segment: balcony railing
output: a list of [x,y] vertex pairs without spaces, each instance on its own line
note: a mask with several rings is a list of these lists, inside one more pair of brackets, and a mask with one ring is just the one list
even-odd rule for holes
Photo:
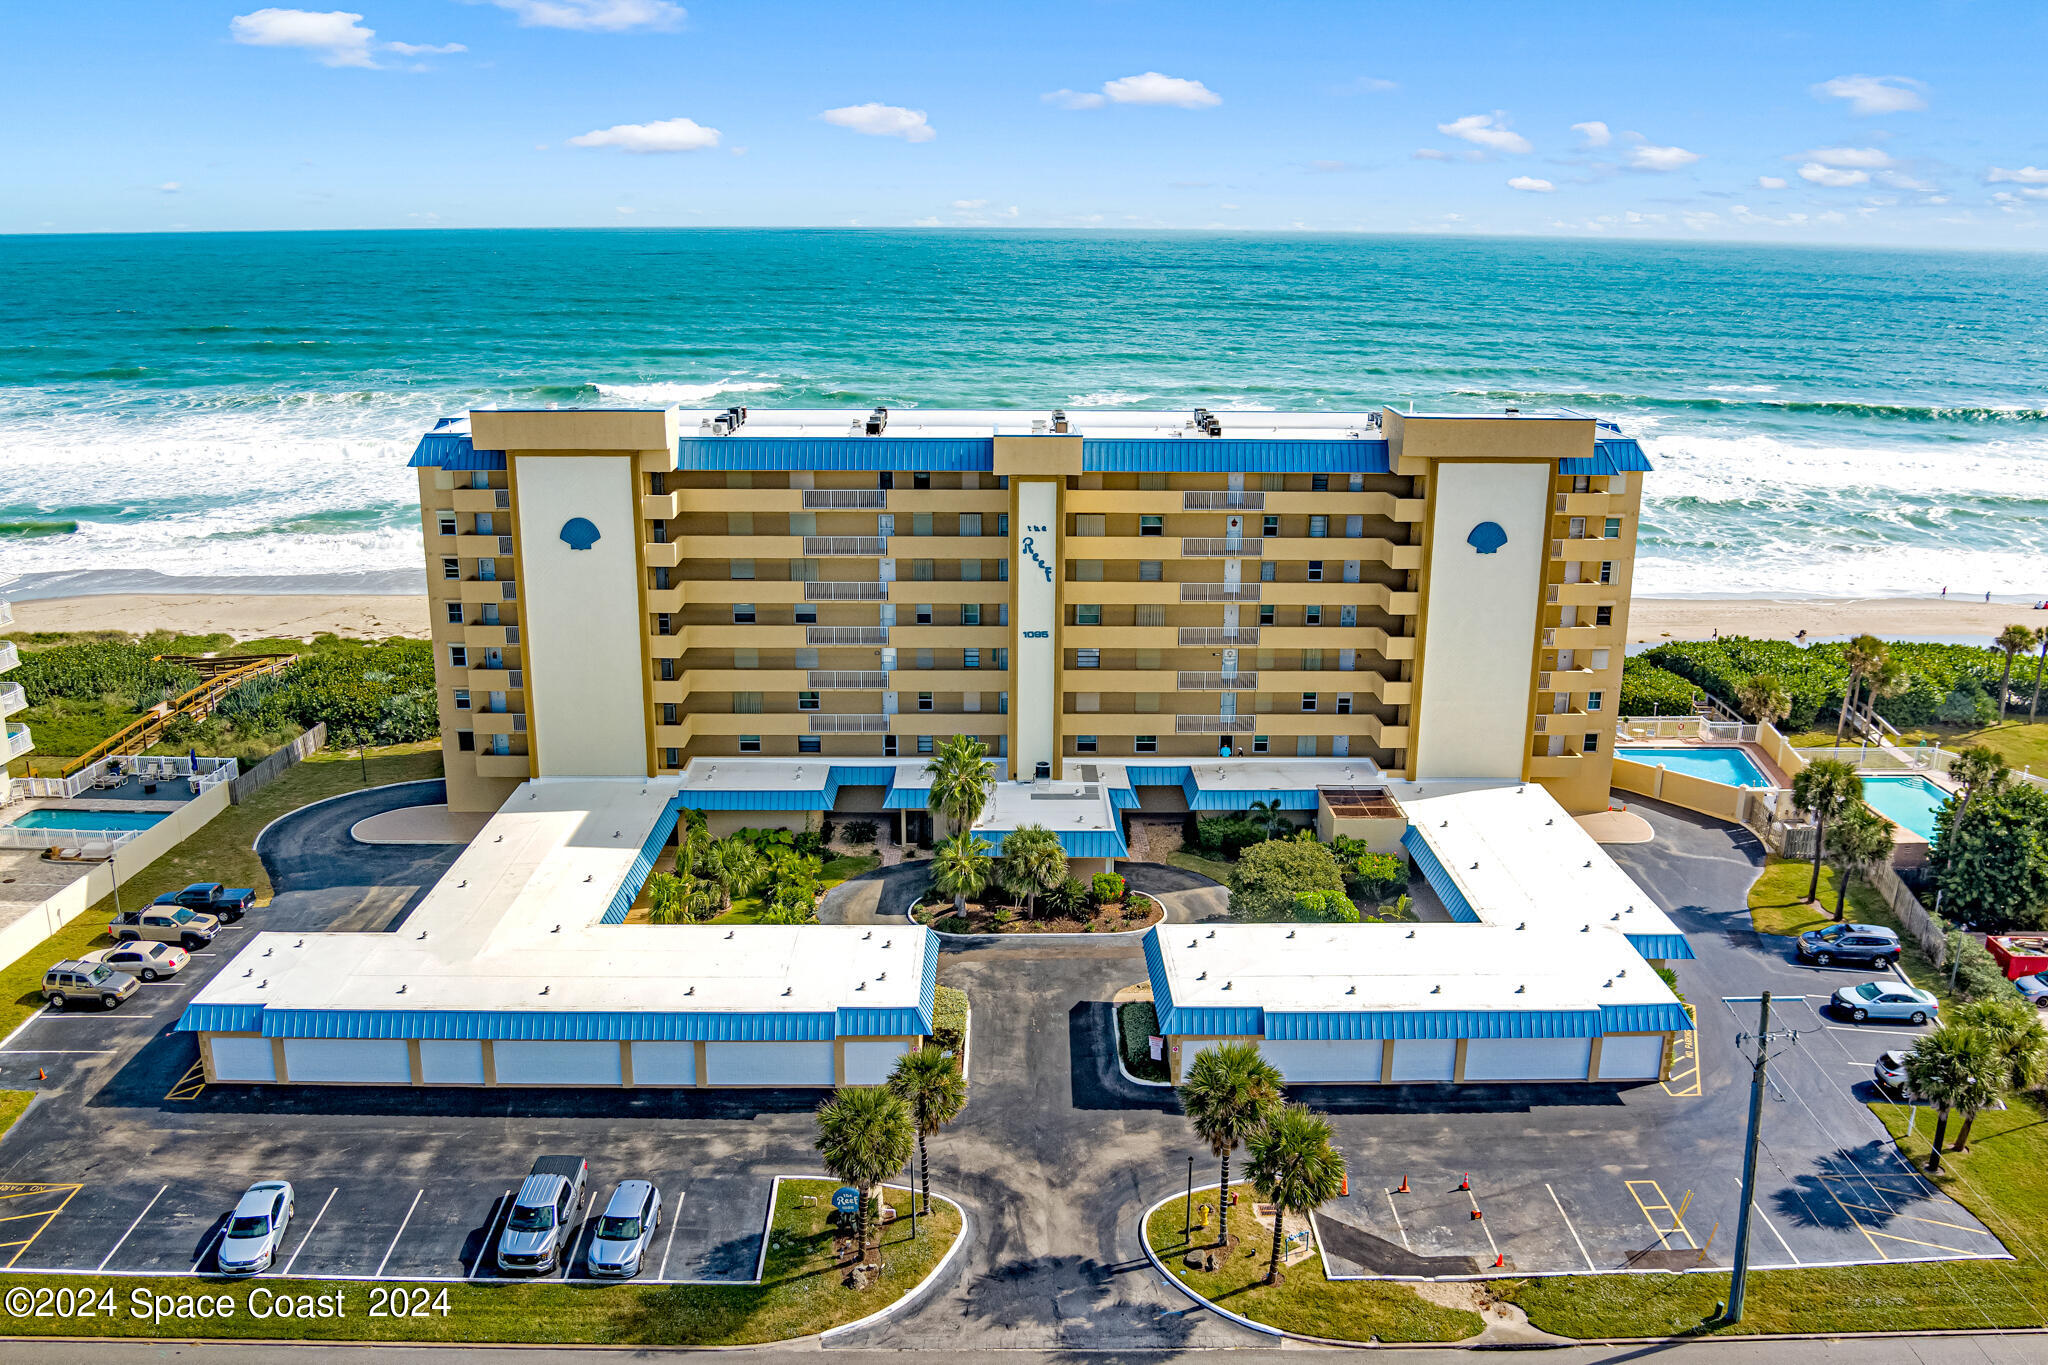
[[1177,645],[1185,647],[1221,646],[1225,647],[1254,646],[1258,644],[1260,632],[1258,626],[1237,628],[1223,627],[1179,627]]
[[888,684],[888,674],[881,670],[834,670],[814,669],[807,672],[808,688],[815,690],[868,690],[885,688]]
[[21,710],[26,706],[25,692],[21,685],[10,683],[0,683],[0,716]]
[[872,489],[868,490],[804,490],[802,494],[802,507],[808,510],[850,510],[885,509],[887,505],[887,490]]
[[804,536],[803,541],[803,552],[806,557],[827,557],[838,556],[876,558],[886,556],[888,543],[885,537],[843,536]]
[[1214,510],[1247,510],[1262,511],[1265,505],[1264,492],[1237,490],[1193,490],[1184,493],[1184,510],[1191,511]]
[[1177,689],[1184,691],[1255,691],[1257,687],[1257,672],[1231,673],[1203,671],[1177,671]]
[[1255,733],[1257,718],[1253,716],[1195,715],[1175,715],[1175,733],[1180,734],[1220,734]]
[[804,585],[804,597],[806,601],[887,601],[888,583],[879,581],[836,581],[807,581]]
[[884,626],[829,626],[811,625],[806,627],[806,644],[810,646],[885,646],[888,641],[888,628]]
[[1255,603],[1260,602],[1260,587],[1256,584],[1235,586],[1222,583],[1197,582],[1180,584],[1180,601],[1187,602]]
[[[0,674],[15,667],[19,663],[17,647],[13,642],[0,642]],[[5,615],[0,615],[0,620],[5,620]]]
[[0,627],[11,625],[14,619],[11,603],[4,599],[0,599]]
[[1184,537],[1182,541],[1182,555],[1189,558],[1212,557],[1261,557],[1263,541],[1261,537]]
[[886,733],[889,729],[889,717],[885,715],[835,714],[812,714],[809,718],[809,732],[814,734],[831,733]]
[[4,750],[0,750],[9,759],[15,758],[30,751],[34,746],[30,730],[26,727],[11,728],[6,731]]

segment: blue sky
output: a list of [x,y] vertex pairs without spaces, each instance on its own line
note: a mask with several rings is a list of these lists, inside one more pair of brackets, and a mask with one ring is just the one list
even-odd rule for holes
[[345,10],[106,0],[13,7],[0,70],[0,107],[12,132],[0,186],[0,232],[624,225],[805,225],[1287,229],[1548,234],[2035,248],[2048,214],[2048,98],[2039,74],[2048,7],[2035,3],[1469,3],[1220,3],[1125,0],[851,4],[793,0],[352,0]]

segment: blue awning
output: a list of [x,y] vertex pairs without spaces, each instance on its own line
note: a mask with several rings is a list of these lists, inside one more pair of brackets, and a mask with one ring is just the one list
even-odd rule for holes
[[1383,439],[1294,440],[1191,437],[1165,438],[1083,438],[1082,469],[1089,472],[1285,472],[1390,474],[1389,444]]
[[830,1012],[700,1012],[419,1010],[411,1011],[284,1009],[265,1008],[261,1028],[263,1036],[293,1038],[367,1038],[635,1041],[823,1041],[835,1037],[835,1015]]
[[1411,825],[1404,832],[1401,842],[1453,919],[1462,922],[1478,923],[1481,919],[1417,828]]
[[1142,941],[1160,1035],[1196,1035],[1258,1037],[1264,1029],[1264,1011],[1258,1007],[1207,1007],[1183,1008],[1175,1005],[1159,942],[1160,926],[1147,931]]
[[1693,1020],[1682,1005],[1674,1001],[1656,1004],[1638,1004],[1600,1007],[1602,1033],[1637,1032],[1683,1032],[1694,1028]]
[[506,468],[506,457],[503,451],[477,450],[473,448],[467,415],[439,419],[433,429],[422,435],[408,463],[409,468],[435,467],[447,471],[479,471],[502,470]]
[[1559,473],[1569,476],[1594,475],[1612,476],[1628,472],[1650,472],[1652,467],[1637,441],[1631,438],[1613,438],[1595,440],[1595,455],[1587,457],[1559,460]]
[[1147,786],[1182,786],[1192,770],[1187,765],[1126,765],[1125,771],[1127,780],[1132,787]]
[[256,1032],[260,1030],[264,1006],[257,1004],[204,1004],[194,1003],[186,1007],[175,1027],[176,1031],[241,1032]]
[[1682,934],[1626,934],[1627,940],[1644,958],[1654,960],[1684,960],[1696,957]]
[[1183,788],[1191,811],[1246,811],[1255,802],[1277,802],[1281,810],[1314,811],[1318,804],[1317,789],[1285,790],[1281,789],[1206,790],[1199,788],[1199,778],[1190,778]]
[[1113,809],[1120,810],[1139,808],[1141,803],[1135,791],[1124,787],[1116,787],[1108,790]]
[[840,437],[734,437],[691,437],[678,440],[677,469],[688,471],[749,470],[862,471],[993,471],[993,438],[856,436]]
[[619,888],[615,892],[600,922],[604,924],[619,924],[625,921],[637,896],[651,875],[654,864],[678,823],[680,810],[672,801],[661,812],[643,843]]
[[885,797],[882,809],[887,810],[928,810],[929,787],[911,787],[895,786],[890,789]]
[[[1055,831],[1060,844],[1068,857],[1124,859],[1129,856],[1128,848],[1120,832],[1115,830],[1084,830],[1080,831]],[[990,843],[990,856],[999,856],[1003,842],[1012,831],[999,831],[975,829],[974,836]]]
[[1603,1031],[1599,1010],[1553,1010],[1400,1010],[1349,1012],[1266,1012],[1264,1037],[1274,1040],[1321,1040],[1594,1037]]

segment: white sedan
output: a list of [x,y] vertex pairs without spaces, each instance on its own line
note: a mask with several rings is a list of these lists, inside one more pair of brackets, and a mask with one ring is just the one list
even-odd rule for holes
[[221,1271],[230,1274],[252,1274],[265,1269],[273,1262],[294,1213],[294,1190],[288,1181],[263,1181],[252,1185],[235,1208],[218,1248],[217,1259]]
[[1858,1023],[1871,1019],[1902,1020],[1917,1025],[1925,1024],[1938,1013],[1938,999],[1930,993],[1893,980],[1868,982],[1840,988],[1834,993],[1832,1001],[1837,1010]]

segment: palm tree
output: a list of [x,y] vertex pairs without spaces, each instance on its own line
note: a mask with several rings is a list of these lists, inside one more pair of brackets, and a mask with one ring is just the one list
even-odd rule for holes
[[1792,793],[1795,806],[1813,814],[1817,825],[1812,875],[1806,900],[1810,903],[1816,901],[1828,821],[1853,802],[1862,800],[1862,782],[1851,764],[1837,759],[1818,759],[1794,776]]
[[984,743],[973,736],[956,736],[939,747],[923,771],[931,780],[927,808],[942,815],[955,833],[968,829],[988,805],[995,787],[995,772]]
[[887,1084],[908,1106],[916,1132],[918,1167],[924,1213],[929,1214],[929,1175],[926,1139],[937,1133],[960,1112],[966,1100],[966,1086],[954,1057],[934,1045],[899,1056]]
[[1877,729],[1876,701],[1899,695],[1911,688],[1914,678],[1902,661],[1888,654],[1868,679],[1866,703],[1864,709],[1865,725],[1867,730],[1874,733]]
[[1274,1206],[1274,1234],[1266,1283],[1277,1283],[1285,1214],[1292,1212],[1305,1218],[1341,1192],[1346,1172],[1344,1160],[1334,1147],[1328,1119],[1299,1104],[1284,1105],[1248,1143],[1247,1174],[1259,1196]]
[[1750,676],[1736,687],[1736,696],[1739,707],[1761,726],[1771,726],[1790,711],[1790,696],[1778,675],[1769,673]]
[[[1965,1029],[1981,1036],[1991,1059],[1985,1076],[1998,1095],[2037,1087],[2048,1074],[2048,1028],[2043,1025],[2038,1008],[2015,996],[1974,1001],[1958,1008],[1945,1023],[1944,1030]],[[1967,1151],[1970,1132],[1979,1109],[1966,1108],[1962,1125],[1950,1151]]]
[[2029,710],[2029,723],[2035,723],[2043,684],[2044,666],[2048,666],[2048,627],[2037,627],[2034,632],[2039,651],[2035,676]]
[[1827,851],[1835,855],[1838,876],[1837,897],[1833,917],[1838,923],[1844,919],[1846,893],[1852,876],[1889,857],[1894,847],[1894,835],[1891,823],[1859,799],[1844,808],[1827,830]]
[[1227,1240],[1230,1155],[1237,1147],[1258,1132],[1282,1099],[1283,1076],[1251,1044],[1233,1043],[1207,1049],[1197,1055],[1179,1092],[1184,1112],[1200,1138],[1207,1142],[1221,1164],[1218,1191],[1219,1229],[1218,1246]]
[[1914,1095],[1936,1105],[1937,1121],[1928,1162],[1929,1172],[1940,1170],[1942,1146],[1952,1109],[1978,1109],[1991,1101],[1985,1079],[1995,1065],[1983,1033],[1974,1030],[1944,1027],[1919,1039],[1906,1058],[1907,1081]]
[[967,897],[979,895],[991,879],[994,864],[990,855],[991,845],[964,830],[941,842],[935,851],[930,870],[931,885],[942,894],[952,896],[955,914],[963,913]]
[[1860,688],[1861,679],[1881,664],[1885,654],[1884,643],[1873,635],[1865,634],[1853,638],[1845,648],[1844,659],[1849,671],[1838,721],[1836,747],[1840,747],[1849,709]]
[[1252,801],[1248,808],[1248,817],[1252,822],[1262,824],[1269,839],[1290,822],[1284,814],[1280,801],[1276,798],[1269,801]]
[[860,1191],[857,1227],[859,1253],[856,1263],[864,1261],[867,1249],[868,1213],[872,1189],[904,1166],[910,1157],[915,1135],[909,1108],[899,1095],[884,1086],[839,1089],[817,1109],[815,1145],[829,1174]]
[[1952,834],[1959,830],[1971,806],[1979,796],[1994,795],[2005,786],[2010,777],[2010,768],[2002,756],[1985,746],[1972,746],[1959,751],[1952,763],[1949,775],[1962,789],[1962,796],[1948,824],[1948,831]]
[[745,894],[759,884],[766,870],[763,860],[751,843],[738,837],[727,837],[710,845],[701,859],[708,877],[718,885],[721,899],[721,913],[730,913],[734,898]]
[[687,918],[689,884],[684,877],[669,873],[653,873],[645,886],[650,899],[649,922],[660,925],[671,925]]
[[1066,855],[1056,835],[1042,825],[1025,825],[1006,836],[996,874],[998,882],[1011,894],[1026,896],[1028,917],[1034,918],[1038,895],[1063,883],[1067,874]]
[[1998,692],[1999,710],[1999,723],[2004,723],[2009,695],[2009,684],[2015,656],[2018,652],[2031,649],[2035,642],[2035,631],[2026,625],[2013,624],[2004,628],[1994,640],[1994,645],[2005,653],[2005,660]]
[[715,882],[699,877],[692,877],[689,883],[684,906],[684,920],[693,924],[707,922],[721,912],[723,901],[721,890]]
[[678,874],[687,874],[697,868],[704,854],[713,842],[708,833],[708,821],[704,812],[696,809],[684,809],[676,832],[677,852],[675,864]]

